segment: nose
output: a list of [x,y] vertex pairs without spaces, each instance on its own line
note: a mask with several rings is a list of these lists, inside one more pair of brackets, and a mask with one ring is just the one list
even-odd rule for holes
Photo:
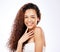
[[31,20],[32,19],[28,18],[28,21],[31,22]]

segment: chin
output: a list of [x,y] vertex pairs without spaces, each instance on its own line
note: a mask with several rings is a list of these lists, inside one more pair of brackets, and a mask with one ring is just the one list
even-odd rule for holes
[[28,29],[32,29],[34,27],[27,27]]
[[27,27],[28,29],[32,29],[32,27]]

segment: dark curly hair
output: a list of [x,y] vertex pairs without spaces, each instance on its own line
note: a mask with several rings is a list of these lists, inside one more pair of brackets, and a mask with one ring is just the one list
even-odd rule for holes
[[[24,23],[24,14],[27,9],[34,9],[36,12],[38,18],[41,19],[41,16],[40,11],[38,7],[39,6],[34,5],[36,4],[30,3],[26,3],[28,4],[23,5],[19,10],[14,21],[13,28],[12,29],[10,38],[8,42],[8,46],[12,52],[14,52],[17,48],[18,41],[24,33],[27,27],[26,26]],[[38,23],[38,22],[37,21],[37,23]],[[24,42],[24,44],[25,44],[25,43]]]

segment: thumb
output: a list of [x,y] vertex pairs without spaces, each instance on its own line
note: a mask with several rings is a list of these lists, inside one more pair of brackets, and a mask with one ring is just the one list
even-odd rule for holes
[[25,32],[26,34],[28,30],[28,27]]

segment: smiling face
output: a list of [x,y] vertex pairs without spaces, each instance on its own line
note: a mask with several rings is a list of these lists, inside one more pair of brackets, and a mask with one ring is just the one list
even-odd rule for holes
[[35,10],[33,9],[28,9],[25,11],[24,18],[24,22],[28,29],[32,29],[32,28],[36,27],[37,23],[38,20],[39,22],[39,18],[38,18]]

